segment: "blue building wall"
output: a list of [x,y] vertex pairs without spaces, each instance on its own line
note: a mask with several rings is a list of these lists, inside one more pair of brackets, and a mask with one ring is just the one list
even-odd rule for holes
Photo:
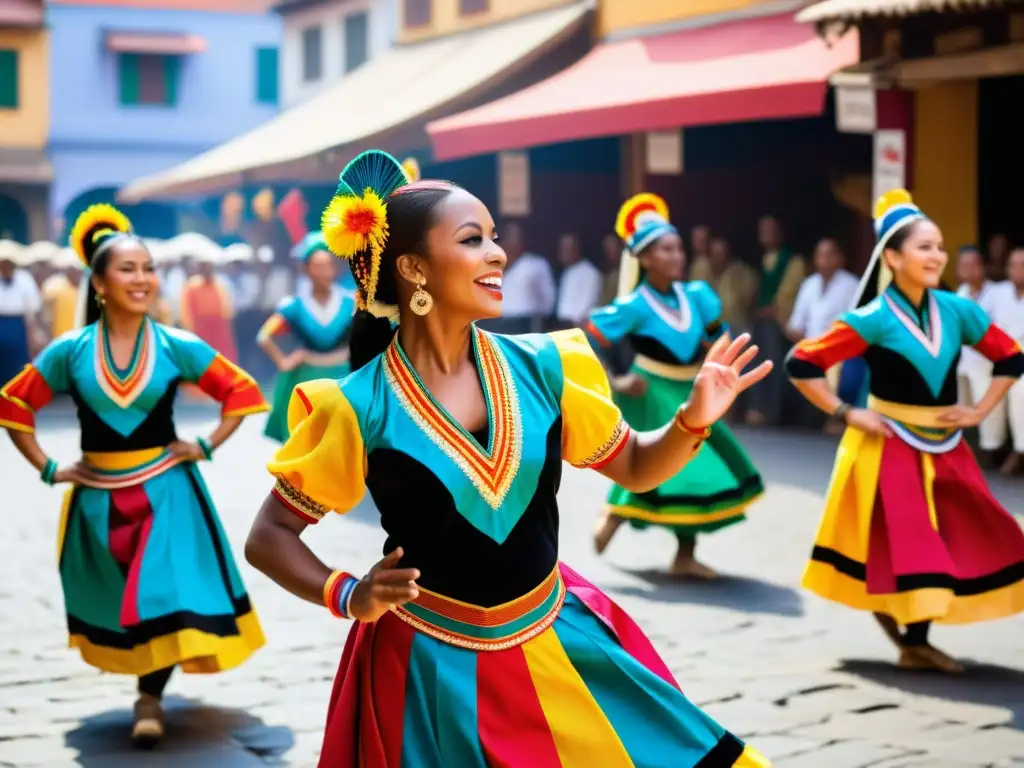
[[[256,48],[280,45],[281,23],[278,15],[63,4],[58,1],[47,4],[52,56],[50,154],[55,176],[51,197],[52,219],[64,219],[66,227],[85,204],[109,197],[109,191],[137,178],[160,171],[187,160],[271,118],[279,108],[256,101]],[[180,57],[176,103],[172,106],[121,105],[118,54],[105,49],[105,38],[108,31],[190,34],[204,38],[206,50]],[[147,206],[137,211],[136,230],[156,238],[174,233],[175,206]]]

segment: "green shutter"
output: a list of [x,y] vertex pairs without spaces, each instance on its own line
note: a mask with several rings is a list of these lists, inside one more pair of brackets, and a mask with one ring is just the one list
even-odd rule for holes
[[19,105],[19,55],[17,50],[0,50],[0,108],[7,109],[17,109]]
[[278,61],[279,53],[277,47],[261,47],[256,49],[256,100],[260,103],[277,105],[278,101]]
[[181,61],[180,56],[168,55],[163,57],[163,65],[165,81],[165,104],[168,106],[176,106],[177,102],[180,65]]
[[135,105],[139,103],[140,91],[138,56],[134,54],[121,53],[119,57],[120,101],[122,105]]

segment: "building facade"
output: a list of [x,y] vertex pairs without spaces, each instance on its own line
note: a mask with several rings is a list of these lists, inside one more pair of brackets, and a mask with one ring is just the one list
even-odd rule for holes
[[274,6],[282,18],[283,30],[281,52],[281,94],[283,107],[290,107],[309,98],[390,48],[396,37],[398,26],[398,0],[292,0]]
[[[49,205],[56,236],[90,203],[113,201],[117,188],[129,180],[185,160],[275,115],[279,108],[278,76],[281,18],[267,12],[266,3],[213,0],[202,2],[162,0],[98,3],[94,0],[60,0],[48,4],[52,78],[49,153],[55,176]],[[138,206],[130,212],[138,230],[157,238],[176,233],[178,208],[171,204]]]
[[[874,4],[858,0],[831,0],[810,6],[799,18],[816,25],[826,38],[847,27],[859,28],[862,64],[834,79],[851,101],[868,106],[861,121],[866,129],[902,135],[903,163],[894,176],[876,151],[875,179],[902,181],[925,211],[941,225],[949,251],[963,245],[980,243],[1000,233],[1016,244],[1024,243],[1024,231],[1015,194],[1008,193],[1024,170],[1024,152],[1020,151],[1015,109],[1024,93],[1024,6],[1020,2],[963,7],[955,3],[935,2],[926,12],[909,0],[886,0]],[[900,104],[896,121],[886,105]]]
[[0,5],[0,239],[11,239],[27,243],[47,236],[47,204],[52,173],[45,155],[49,126],[50,37],[45,25],[43,0],[11,2],[1,0]]

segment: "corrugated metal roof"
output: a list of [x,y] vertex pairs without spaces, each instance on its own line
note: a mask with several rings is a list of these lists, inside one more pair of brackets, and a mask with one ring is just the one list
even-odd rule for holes
[[824,0],[801,11],[796,17],[798,21],[808,23],[817,23],[825,21],[889,16],[896,17],[939,11],[963,12],[1004,5],[1006,0]]

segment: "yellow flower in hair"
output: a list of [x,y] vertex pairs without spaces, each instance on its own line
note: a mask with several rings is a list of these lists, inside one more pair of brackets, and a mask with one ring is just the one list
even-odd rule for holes
[[421,177],[421,170],[418,161],[413,157],[408,157],[402,164],[402,168],[409,182],[412,183],[419,181]]
[[80,214],[76,220],[69,237],[70,244],[84,264],[88,267],[90,249],[98,236],[104,231],[127,233],[133,231],[130,221],[120,210],[110,205],[101,203],[92,205]]
[[342,195],[336,195],[327,206],[322,215],[321,227],[325,241],[333,254],[348,259],[368,249],[377,256],[382,252],[388,236],[387,209],[386,204],[371,188],[367,188],[361,197]]
[[911,195],[906,189],[893,189],[880,196],[875,202],[873,210],[873,218],[878,219],[885,215],[886,212],[899,205],[913,204]]

